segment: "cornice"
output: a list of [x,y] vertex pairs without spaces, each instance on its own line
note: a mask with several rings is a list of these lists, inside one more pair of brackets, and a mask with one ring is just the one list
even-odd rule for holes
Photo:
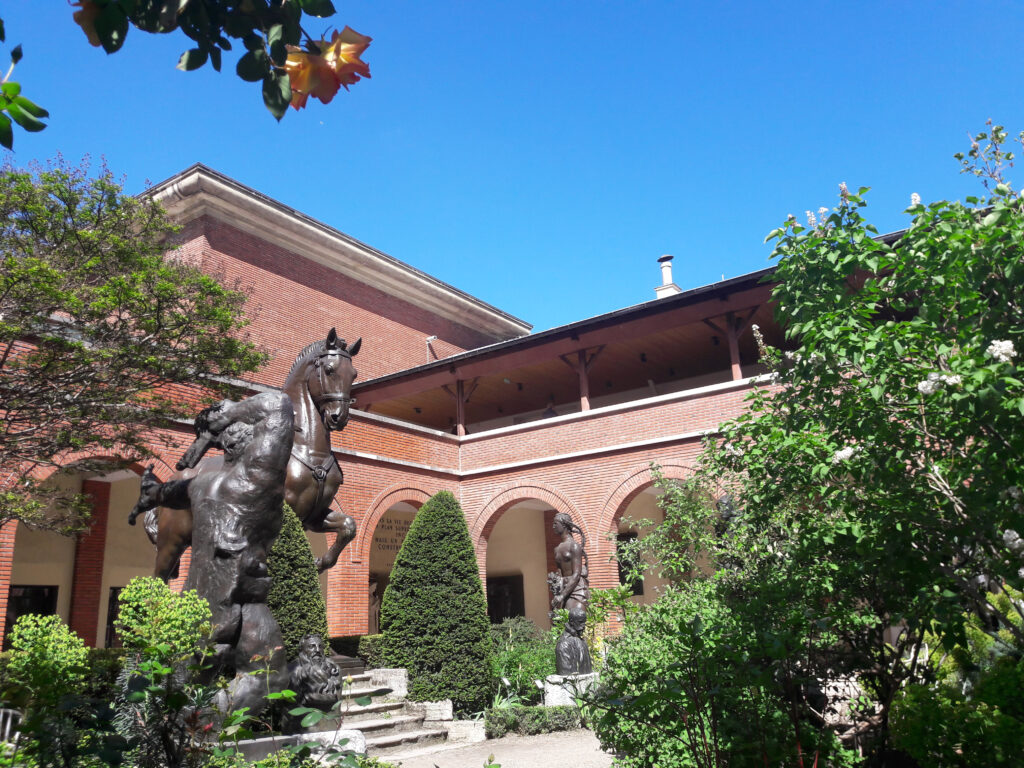
[[198,163],[148,191],[179,223],[184,224],[206,214],[245,232],[454,322],[504,340],[523,335],[532,329],[529,324],[306,215]]

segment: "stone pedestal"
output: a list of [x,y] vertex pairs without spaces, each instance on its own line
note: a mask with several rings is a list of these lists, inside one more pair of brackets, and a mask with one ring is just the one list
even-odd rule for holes
[[584,693],[596,683],[598,676],[597,672],[584,675],[551,675],[546,678],[543,685],[543,702],[545,706],[574,706],[576,695]]

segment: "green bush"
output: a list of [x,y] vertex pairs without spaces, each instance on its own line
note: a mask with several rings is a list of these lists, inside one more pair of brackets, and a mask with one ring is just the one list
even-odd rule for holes
[[485,717],[485,730],[488,738],[500,738],[509,733],[532,735],[574,729],[581,726],[580,710],[573,706],[513,706],[511,707],[496,707],[487,710]]
[[89,648],[86,663],[87,668],[85,684],[83,694],[88,698],[109,702],[113,700],[118,691],[117,679],[126,657],[126,649],[118,648]]
[[[933,654],[931,665],[935,679],[929,684],[910,685],[901,691],[894,702],[891,720],[894,744],[922,764],[939,768],[956,768],[983,764],[996,766],[1020,764],[1024,751],[1024,655],[1015,638],[1006,626],[994,631],[974,613],[966,616],[963,639],[946,652]],[[1014,615],[1013,602],[1024,598],[1020,591],[1005,587],[1007,593],[993,596],[992,600],[1004,614]],[[928,645],[940,647],[940,638],[926,634]],[[1021,622],[1019,615],[1013,623],[1019,626]]]
[[553,632],[543,632],[530,620],[523,617],[514,617],[491,627],[491,635],[496,647],[492,660],[492,670],[495,678],[501,682],[505,689],[505,693],[518,699],[518,703],[539,703],[543,692],[534,682],[556,673],[555,652],[557,637]]
[[8,706],[13,704],[23,711],[17,752],[9,756],[12,764],[47,768],[51,766],[96,765],[98,759],[114,765],[119,761],[123,743],[111,730],[109,708],[103,703],[87,701],[82,695],[87,689],[88,652],[81,639],[56,616],[30,615],[20,617],[11,632],[11,650],[7,658]]
[[321,590],[318,571],[307,539],[301,524],[294,512],[285,503],[282,528],[268,555],[268,569],[272,581],[267,603],[280,628],[289,660],[293,660],[297,655],[301,638],[307,634],[318,634],[326,645],[328,638],[326,606]]
[[379,668],[384,666],[381,654],[381,649],[382,635],[378,634],[366,635],[359,638],[357,654],[365,663],[368,669]]
[[416,515],[396,559],[381,607],[381,662],[390,667],[404,667],[410,672],[409,697],[413,700],[437,700],[450,698],[458,712],[479,711],[484,708],[493,689],[490,661],[492,647],[485,598],[478,572],[477,562],[463,513],[454,496],[445,490],[432,497]]
[[160,579],[153,577],[135,577],[123,588],[119,596],[119,612],[115,622],[115,627],[126,650],[141,653],[148,653],[160,646],[159,655],[170,663],[177,663],[192,656],[210,633],[211,612],[206,601],[192,590],[175,593]]
[[7,675],[11,684],[25,692],[31,709],[43,709],[55,706],[63,696],[81,694],[85,686],[88,652],[83,641],[55,615],[26,614],[18,618],[11,631]]
[[[618,762],[622,768],[686,768],[723,763],[735,768],[770,765],[796,765],[796,751],[792,746],[793,728],[786,716],[785,705],[772,688],[772,680],[761,671],[753,654],[763,652],[729,606],[722,601],[713,582],[698,581],[669,590],[648,608],[628,616],[621,636],[610,642],[599,688],[587,695],[588,711],[593,713],[592,726],[603,746],[623,755]],[[830,734],[807,727],[798,735],[805,755],[818,752],[819,765],[838,766],[844,758]]]

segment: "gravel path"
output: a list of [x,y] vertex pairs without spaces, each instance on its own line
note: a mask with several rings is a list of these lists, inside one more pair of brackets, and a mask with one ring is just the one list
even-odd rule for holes
[[597,738],[591,731],[584,729],[531,736],[513,735],[413,757],[391,759],[387,757],[381,758],[396,763],[405,768],[482,768],[489,755],[494,755],[494,761],[505,768],[609,768],[613,759],[611,755],[601,751]]

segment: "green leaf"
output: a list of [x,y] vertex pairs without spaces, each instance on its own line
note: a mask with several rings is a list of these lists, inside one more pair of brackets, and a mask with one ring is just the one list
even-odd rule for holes
[[18,96],[13,101],[23,110],[34,117],[39,118],[44,118],[49,117],[49,112],[23,96]]
[[22,46],[19,44],[12,49],[10,55],[11,59],[11,63],[15,65],[20,62],[23,56]]
[[279,122],[287,109],[291,99],[291,90],[287,75],[282,72],[275,71],[268,74],[263,78],[262,92],[265,106]]
[[254,82],[262,80],[267,74],[270,68],[268,57],[263,49],[259,48],[248,52],[239,59],[236,68],[236,72],[241,79],[248,82]]
[[20,84],[16,82],[4,82],[1,87],[4,95],[11,99],[15,98],[20,94],[21,88]]
[[326,713],[316,710],[314,710],[307,713],[300,722],[302,727],[308,727],[318,724],[324,717]]
[[128,30],[128,18],[121,6],[116,3],[111,3],[105,6],[95,21],[95,28],[102,47],[109,54],[115,53],[123,46]]
[[278,66],[283,66],[287,58],[287,52],[286,43],[284,39],[284,29],[283,25],[279,24],[271,27],[267,34],[267,41],[269,45],[271,60]]
[[215,71],[219,72],[221,71],[222,57],[221,48],[214,47],[209,50],[209,56],[211,65]]
[[1000,223],[1006,212],[1006,210],[1002,208],[997,208],[982,219],[982,226],[994,226]]
[[13,132],[11,122],[11,120],[5,115],[0,114],[0,143],[9,150],[13,148]]
[[27,131],[32,132],[36,132],[41,131],[46,128],[45,124],[19,106],[17,102],[11,102],[7,108],[11,118]]
[[321,18],[334,15],[336,11],[331,0],[298,0],[299,7],[306,13],[312,16]]
[[202,67],[206,62],[208,57],[207,52],[198,48],[194,48],[187,51],[182,54],[176,67],[180,70],[185,71],[191,71]]

